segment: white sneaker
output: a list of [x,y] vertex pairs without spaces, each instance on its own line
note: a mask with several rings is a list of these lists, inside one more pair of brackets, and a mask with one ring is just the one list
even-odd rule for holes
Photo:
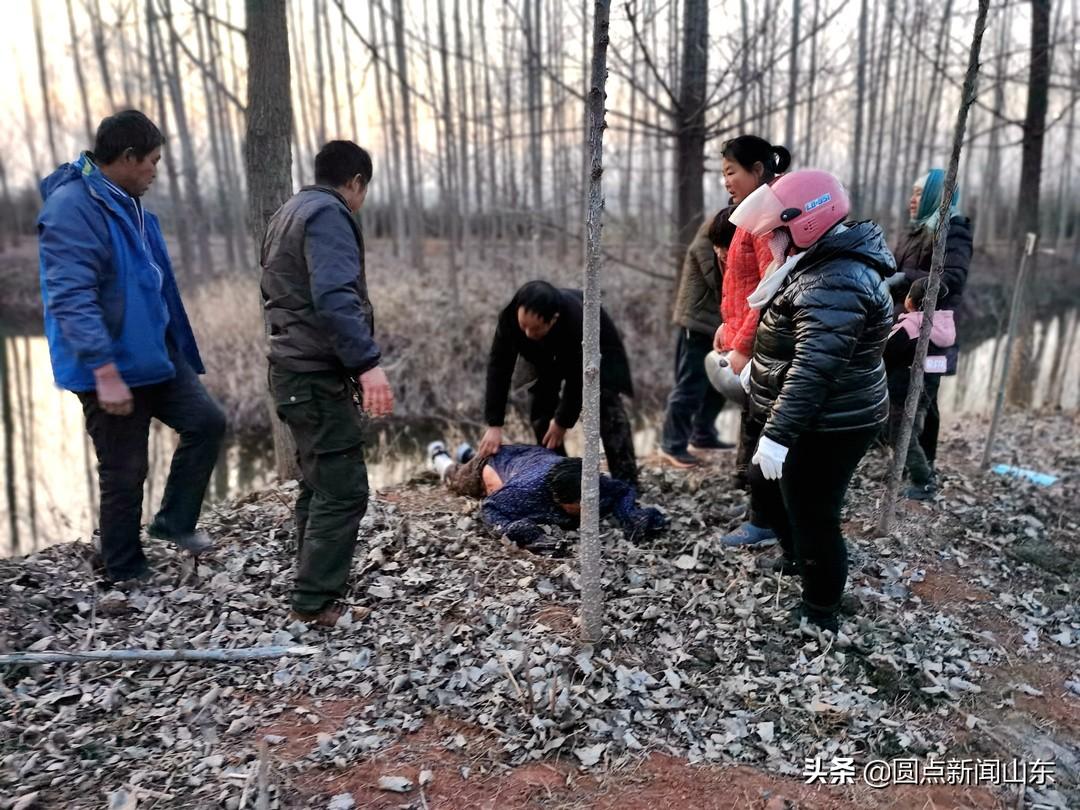
[[429,461],[433,462],[436,456],[442,454],[447,454],[447,450],[444,442],[437,440],[429,443],[427,447],[427,453]]

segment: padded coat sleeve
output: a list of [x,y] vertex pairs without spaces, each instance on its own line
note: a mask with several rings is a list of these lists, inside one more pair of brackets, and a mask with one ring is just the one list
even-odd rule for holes
[[857,278],[846,274],[821,276],[809,283],[792,290],[790,304],[796,342],[793,360],[787,370],[779,395],[772,406],[763,434],[789,449],[814,422],[823,403],[850,360],[856,348],[866,320],[867,296]]

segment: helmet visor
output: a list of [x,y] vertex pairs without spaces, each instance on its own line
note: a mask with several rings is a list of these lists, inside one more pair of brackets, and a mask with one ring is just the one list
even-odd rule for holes
[[736,226],[756,236],[766,234],[784,225],[781,216],[784,208],[780,201],[767,183],[759,187],[744,199],[730,216],[730,222]]

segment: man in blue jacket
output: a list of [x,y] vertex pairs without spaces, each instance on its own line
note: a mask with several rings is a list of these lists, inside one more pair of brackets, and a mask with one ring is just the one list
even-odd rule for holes
[[381,366],[364,268],[364,247],[361,232],[353,216],[363,205],[373,173],[370,155],[351,141],[332,141],[323,146],[315,159],[315,186],[303,188],[280,208],[270,220],[261,253],[261,293],[269,345],[269,384],[277,412],[295,439],[301,475],[300,490],[296,505],[297,573],[291,601],[293,618],[318,627],[334,627],[345,611],[343,600],[361,520],[368,504],[368,484],[363,450],[362,417],[353,400],[354,387],[360,385],[363,409],[376,418],[392,412],[393,394]]
[[148,440],[150,420],[156,418],[180,434],[159,511],[148,528],[150,536],[167,540],[197,555],[213,548],[206,532],[196,531],[196,522],[225,429],[224,415],[197,378],[205,371],[176,284],[167,250],[156,216],[145,210],[140,198],[153,183],[164,140],[158,128],[141,112],[128,110],[103,119],[97,131],[93,150],[60,167],[40,183],[44,206],[38,220],[40,271],[46,332],[56,384],[78,395],[98,459],[101,556],[110,581],[147,580],[151,574],[139,539],[144,484],[148,469]]

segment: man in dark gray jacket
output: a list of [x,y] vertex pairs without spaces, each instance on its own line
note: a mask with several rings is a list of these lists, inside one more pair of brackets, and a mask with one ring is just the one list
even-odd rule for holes
[[661,455],[668,464],[680,469],[696,466],[699,460],[687,450],[689,444],[700,450],[724,449],[732,446],[719,439],[715,424],[725,399],[708,381],[704,366],[705,357],[712,350],[713,336],[720,325],[720,300],[723,266],[735,229],[728,220],[732,208],[725,208],[702,225],[687,251],[681,273],[673,320],[679,328],[676,347],[675,385],[668,398],[661,440]]
[[261,294],[269,346],[269,383],[278,416],[288,426],[296,442],[301,479],[296,508],[298,551],[297,574],[291,601],[293,618],[318,626],[334,627],[347,608],[342,604],[360,523],[368,503],[368,484],[363,450],[362,417],[352,398],[358,382],[364,410],[375,418],[392,412],[393,395],[380,363],[380,351],[374,339],[373,311],[367,295],[362,234],[353,216],[363,206],[372,175],[371,155],[351,141],[328,142],[315,158],[315,186],[305,187],[282,206],[270,220],[261,253]]

